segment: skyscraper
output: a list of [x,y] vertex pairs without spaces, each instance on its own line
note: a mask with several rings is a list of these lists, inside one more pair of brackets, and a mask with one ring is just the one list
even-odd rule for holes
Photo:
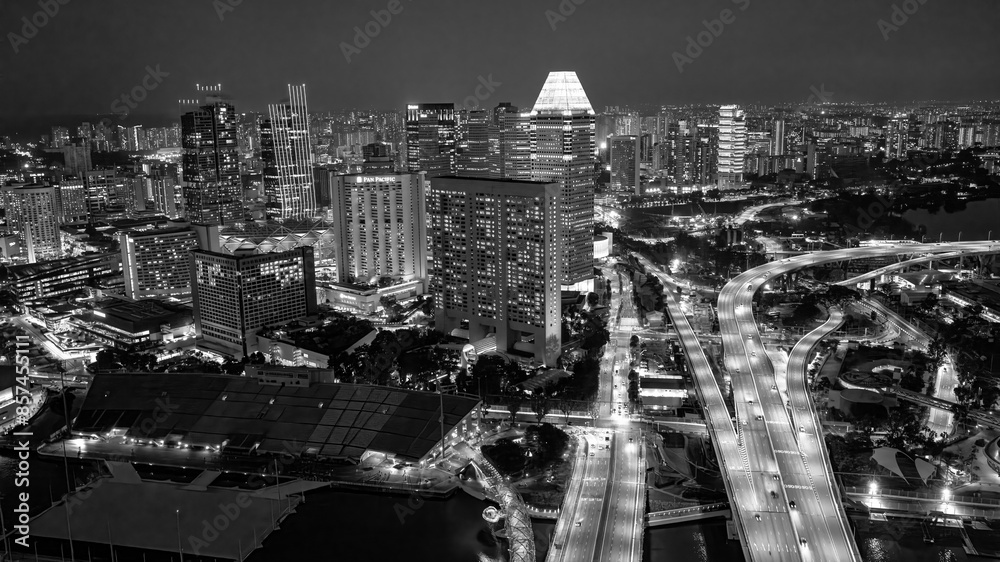
[[456,170],[456,112],[452,103],[420,104],[407,106],[406,123],[406,140],[407,170],[412,173],[425,170],[427,177],[455,174]]
[[564,269],[562,282],[565,287],[581,290],[591,290],[593,283],[593,224],[595,177],[595,112],[575,72],[550,72],[532,109],[530,118],[531,180],[560,184],[562,194],[560,218]]
[[615,191],[631,191],[637,195],[641,194],[639,183],[640,178],[639,145],[639,138],[635,136],[614,136],[610,138],[611,189]]
[[243,192],[240,177],[237,126],[237,115],[232,105],[219,96],[210,96],[204,106],[182,115],[181,120],[183,155],[182,159],[183,171],[182,175],[185,204],[188,219],[194,222],[225,225],[243,222],[244,218]]
[[[144,231],[125,232],[121,239],[122,267],[124,276],[126,296],[133,299],[173,297],[179,299],[186,299],[191,295],[190,251],[200,248],[198,233],[190,226],[186,225],[172,228]],[[214,236],[218,239],[218,226],[211,226],[215,229]]]
[[719,110],[718,139],[718,183],[720,188],[730,188],[735,187],[743,181],[744,160],[746,149],[746,128],[743,110],[737,105],[722,105]]
[[58,197],[57,187],[52,186],[13,185],[3,187],[3,200],[8,226],[18,237],[28,263],[57,259],[62,257],[62,244],[59,226]]
[[461,150],[457,155],[457,174],[466,177],[479,177],[484,178],[489,177],[489,138],[490,112],[483,110],[470,110],[463,130],[463,138],[460,143]]
[[336,235],[335,257],[339,282],[368,282],[382,276],[394,277],[401,281],[424,280],[427,275],[427,236],[424,181],[421,174],[345,175],[331,175],[330,209]]
[[83,179],[63,179],[57,187],[59,194],[59,220],[63,223],[69,223],[87,220],[87,200],[85,183]]
[[528,352],[539,362],[552,367],[561,352],[561,241],[559,218],[562,212],[560,183],[451,177],[440,177],[432,180],[428,201],[432,246],[431,292],[434,296],[436,329],[450,333],[467,322],[469,341],[474,343],[494,332],[498,350]]
[[496,179],[508,179],[529,180],[531,176],[531,156],[530,113],[520,111],[509,103],[500,103],[492,112],[492,124],[490,128],[490,177]]
[[196,332],[199,339],[227,353],[240,357],[252,352],[256,342],[254,331],[266,325],[279,325],[314,314],[316,309],[315,267],[312,247],[302,247],[286,252],[244,255],[230,255],[202,250],[195,250],[190,253],[191,281]]
[[312,179],[312,164],[308,110],[305,86],[288,85],[289,103],[269,105],[269,117],[261,126],[261,152],[264,165],[264,186],[268,217],[279,219],[310,217],[316,214],[317,208]]
[[777,156],[785,154],[786,147],[785,122],[783,119],[777,119],[773,121],[772,138],[772,155]]

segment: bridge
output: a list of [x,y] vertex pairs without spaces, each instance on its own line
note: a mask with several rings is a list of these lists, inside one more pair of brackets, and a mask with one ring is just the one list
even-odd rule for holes
[[720,517],[724,517],[728,519],[732,517],[732,512],[728,502],[701,506],[697,506],[652,512],[648,513],[646,520],[646,527],[653,527]]
[[941,494],[932,494],[902,490],[872,488],[844,487],[845,495],[866,505],[869,509],[917,513],[926,513],[936,511],[953,516],[996,520],[1000,519],[1000,500],[968,496],[960,496],[945,492]]
[[453,446],[454,450],[463,456],[470,459],[473,466],[484,483],[486,495],[499,504],[505,516],[505,530],[509,545],[510,562],[535,562],[535,542],[529,513],[527,508],[517,491],[510,487],[492,464],[482,453],[464,441]]

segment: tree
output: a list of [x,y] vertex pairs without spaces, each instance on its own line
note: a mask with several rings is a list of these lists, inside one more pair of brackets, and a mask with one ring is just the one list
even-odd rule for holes
[[386,313],[388,323],[389,322],[398,322],[402,317],[402,307],[398,302],[395,296],[391,295],[383,295],[379,301],[380,305]]
[[587,296],[586,301],[589,308],[593,308],[598,306],[600,302],[600,298],[598,294],[593,292],[589,292]]
[[509,399],[507,405],[508,410],[511,416],[511,421],[512,423],[516,421],[516,415],[520,409],[522,402],[522,397],[518,394],[511,394]]
[[931,312],[937,307],[938,303],[938,297],[933,293],[929,293],[925,298],[920,305],[921,309],[926,312]]
[[531,405],[538,421],[540,423],[550,411],[552,406],[551,401],[544,393],[543,391],[539,390],[532,396]]

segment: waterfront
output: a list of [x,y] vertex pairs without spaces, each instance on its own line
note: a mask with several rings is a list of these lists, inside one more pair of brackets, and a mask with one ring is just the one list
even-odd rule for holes
[[942,208],[933,213],[924,209],[911,209],[904,212],[902,218],[914,225],[926,228],[926,241],[935,241],[943,236],[943,240],[957,240],[960,232],[963,240],[986,239],[991,229],[995,238],[1000,236],[1000,197],[981,201],[964,202],[964,208],[951,212],[947,212]]

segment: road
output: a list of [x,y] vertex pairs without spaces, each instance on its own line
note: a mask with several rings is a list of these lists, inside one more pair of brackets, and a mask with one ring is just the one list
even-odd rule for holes
[[[726,356],[726,365],[732,377],[738,417],[742,408],[748,451],[770,448],[778,458],[780,484],[788,498],[793,524],[800,541],[802,558],[814,560],[860,560],[858,549],[845,523],[842,509],[825,490],[833,488],[833,478],[826,466],[808,461],[816,456],[809,451],[810,438],[798,434],[808,432],[804,423],[802,430],[795,426],[776,387],[773,368],[765,353],[753,315],[752,304],[754,293],[776,276],[798,269],[826,263],[863,258],[939,252],[997,252],[1000,245],[988,240],[941,245],[930,244],[887,245],[819,252],[788,258],[752,269],[734,278],[720,293],[718,309]],[[750,452],[749,457],[754,472],[770,463],[770,455],[757,456]],[[821,434],[816,433],[814,440],[821,447]]]
[[[798,542],[792,520],[774,477],[777,472],[777,460],[766,448],[758,445],[756,439],[742,432],[747,426],[733,426],[728,408],[710,363],[699,339],[677,301],[674,291],[668,290],[664,300],[688,359],[720,464],[724,473],[723,477],[744,545],[753,560],[800,560],[796,546]],[[676,282],[645,259],[639,258],[644,266],[659,277],[666,287],[676,286]],[[771,491],[779,496],[772,496]]]
[[645,476],[641,430],[628,410],[629,340],[639,324],[632,298],[632,283],[624,273],[619,281],[619,273],[605,267],[604,276],[611,281],[612,295],[609,306],[611,316],[609,322],[610,340],[601,359],[598,419],[594,423],[607,429],[576,429],[585,441],[585,453],[578,457],[563,506],[563,512],[557,523],[548,560],[554,561],[602,561],[606,560],[640,562],[645,508]]

